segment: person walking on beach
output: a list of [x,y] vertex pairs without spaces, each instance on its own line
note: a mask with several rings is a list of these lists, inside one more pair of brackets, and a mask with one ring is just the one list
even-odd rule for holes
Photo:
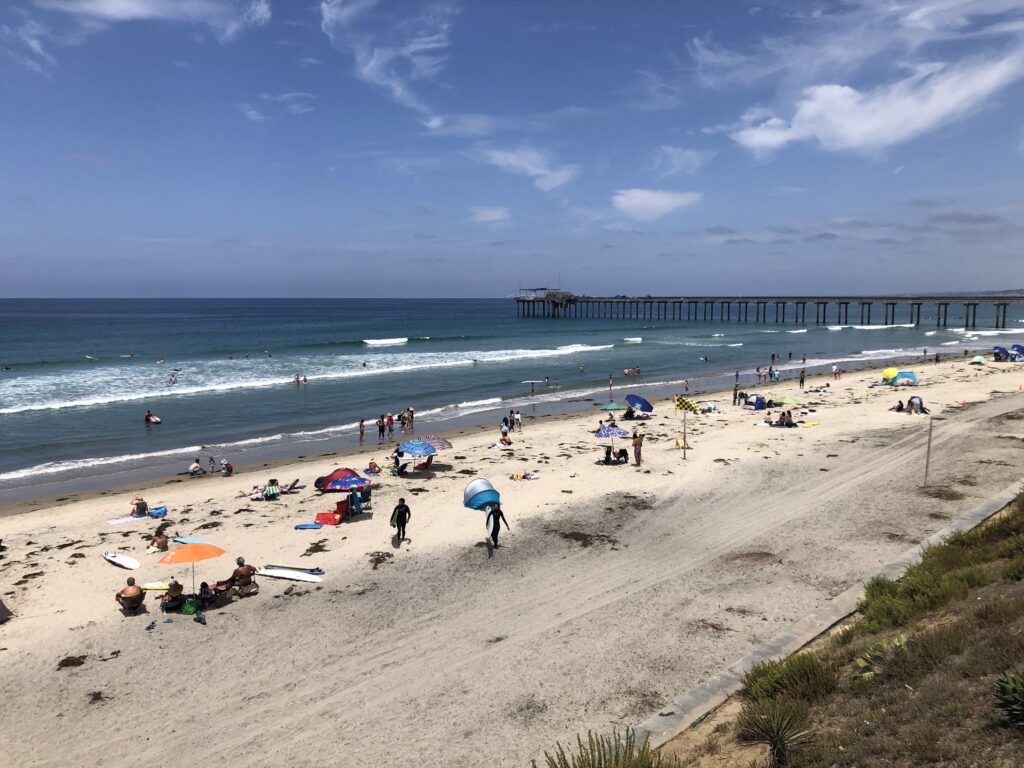
[[513,409],[510,409],[508,416],[509,425],[510,427],[510,431],[514,432],[516,427],[515,420],[515,413]]
[[507,530],[509,525],[503,514],[500,504],[495,503],[489,507],[485,523],[494,549],[499,547],[498,541],[502,522]]
[[734,386],[732,397],[732,405],[737,405],[739,398],[739,385],[737,381]]
[[411,406],[407,409],[408,427],[410,432],[414,432],[414,410]]
[[359,441],[361,445],[364,441],[365,431],[365,421],[361,418],[359,421],[358,429],[359,431]]
[[522,431],[522,419],[520,411],[516,410],[514,415],[514,419],[517,431],[520,432]]
[[613,379],[611,374],[609,374],[608,380],[608,384],[609,394],[611,397],[613,385]]
[[376,424],[378,431],[378,438],[379,442],[383,442],[385,437],[385,431],[386,427],[384,414],[382,414],[377,418]]
[[389,439],[393,438],[394,430],[394,417],[389,411],[386,417],[386,426]]
[[639,468],[642,462],[642,448],[644,435],[638,433],[638,430],[634,429],[632,437],[632,442],[635,464]]
[[683,381],[685,393],[689,394],[689,384],[688,379],[684,379]]
[[405,502],[405,498],[399,498],[398,502],[393,511],[390,522],[391,526],[396,529],[396,537],[398,545],[407,540],[406,535],[406,526],[411,517],[411,510]]
[[802,357],[802,365],[806,365],[806,354],[803,354]]
[[804,369],[801,369],[799,376],[799,387],[802,391],[805,387],[805,381],[806,373]]
[[738,386],[738,384],[740,380],[740,371],[736,369],[735,374],[735,382]]

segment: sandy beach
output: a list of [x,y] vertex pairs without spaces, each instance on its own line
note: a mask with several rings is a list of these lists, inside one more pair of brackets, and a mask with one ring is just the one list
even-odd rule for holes
[[[454,448],[439,454],[430,473],[379,478],[371,515],[313,532],[293,529],[334,505],[311,488],[314,478],[342,465],[360,469],[391,452],[375,442],[360,452],[256,469],[230,477],[177,478],[143,491],[151,506],[167,505],[168,518],[111,526],[104,521],[127,514],[131,492],[100,493],[32,512],[21,506],[0,519],[0,590],[15,617],[0,627],[0,730],[11,765],[192,765],[198,758],[231,765],[525,766],[557,741],[635,723],[931,533],[1024,473],[1024,365],[945,363],[908,366],[920,376],[919,394],[935,416],[929,491],[921,488],[928,419],[887,410],[910,391],[868,386],[881,379],[877,370],[808,378],[808,388],[830,383],[829,394],[801,394],[794,380],[747,390],[801,398],[793,416],[816,426],[775,430],[762,424],[764,413],[731,406],[731,392],[694,396],[719,411],[689,418],[691,450],[686,461],[675,447],[682,419],[665,400],[640,427],[646,434],[643,467],[599,465],[598,397],[591,413],[528,419],[510,449],[495,447],[497,427],[449,433]],[[254,564],[308,562],[327,571],[320,585],[260,579],[261,594],[208,612],[205,627],[177,614],[166,624],[150,592],[147,613],[123,617],[112,598],[129,574],[142,582],[176,577],[190,586],[191,568],[160,566],[145,544],[161,522],[168,532],[211,539],[228,552],[195,568],[198,580],[226,579],[238,554]],[[488,477],[499,490],[511,528],[496,551],[485,546],[483,514],[462,508],[462,488],[473,477]],[[308,483],[306,490],[276,502],[251,502],[236,495],[271,477]],[[406,543],[394,543],[387,518],[400,495],[413,509]],[[131,575],[101,559],[108,549],[118,549],[143,562]],[[512,482],[510,474],[536,472],[534,481]]]

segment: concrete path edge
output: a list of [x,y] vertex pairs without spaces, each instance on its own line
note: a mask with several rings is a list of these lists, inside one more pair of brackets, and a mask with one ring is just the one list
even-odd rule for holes
[[900,578],[906,569],[919,561],[924,547],[937,545],[954,532],[975,527],[1005,508],[1023,491],[1022,481],[1016,481],[966,515],[956,520],[885,566],[875,574],[858,582],[744,657],[739,659],[696,687],[680,695],[660,711],[634,727],[639,742],[648,737],[652,747],[660,747],[685,730],[698,724],[728,700],[741,686],[741,676],[755,664],[771,659],[777,659],[793,654],[856,611],[856,606],[863,596],[866,583],[876,574],[893,579]]

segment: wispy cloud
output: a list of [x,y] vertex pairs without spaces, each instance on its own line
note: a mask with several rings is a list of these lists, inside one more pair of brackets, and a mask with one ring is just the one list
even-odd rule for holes
[[662,145],[655,151],[655,164],[662,177],[677,175],[692,175],[716,155],[714,151],[692,149],[678,146]]
[[1001,216],[986,214],[980,214],[962,211],[950,211],[945,213],[933,215],[928,217],[928,222],[943,224],[986,225],[998,224],[1005,223],[1005,218]]
[[378,4],[378,0],[323,0],[320,4],[322,30],[336,48],[350,55],[354,61],[354,76],[364,82],[384,90],[396,103],[422,114],[430,114],[431,110],[414,90],[413,83],[435,79],[445,65],[451,21],[456,12],[455,6],[446,2],[429,2],[421,5],[419,12],[409,17],[395,18],[370,13]]
[[873,152],[904,142],[977,112],[1001,89],[1024,77],[1024,6],[1015,0],[962,0],[955,2],[921,0],[881,3],[871,0],[852,0],[823,6],[811,14],[794,14],[786,36],[762,37],[757,44],[742,50],[724,48],[707,35],[691,41],[688,48],[700,85],[712,88],[768,82],[775,90],[775,109],[753,108],[726,130],[739,144],[761,155],[797,142],[812,142],[829,151]]
[[321,62],[319,59],[309,56],[299,58],[298,63],[300,67],[320,66]]
[[261,124],[268,120],[268,116],[263,112],[252,105],[247,103],[240,103],[237,106],[245,119],[250,122],[256,124]]
[[492,224],[508,221],[511,217],[511,211],[506,207],[474,207],[470,209],[470,222]]
[[641,221],[652,221],[678,209],[694,205],[701,201],[703,194],[695,192],[680,192],[672,191],[634,188],[618,190],[612,197],[612,203],[617,210],[633,219]]
[[537,188],[546,191],[553,190],[573,180],[580,172],[579,165],[559,164],[548,155],[531,146],[524,145],[514,149],[488,148],[484,147],[478,148],[478,155],[485,162],[493,165],[511,174],[529,177]]
[[553,110],[522,115],[499,115],[480,113],[459,113],[440,115],[432,115],[422,120],[423,125],[432,136],[484,137],[503,132],[539,132],[547,130],[567,121],[591,118],[598,114],[597,110],[585,107],[569,106]]
[[968,60],[952,65],[935,64],[919,67],[910,77],[865,92],[844,85],[821,85],[807,88],[796,106],[794,116],[789,121],[774,116],[743,126],[730,133],[731,138],[756,154],[764,154],[796,142],[811,141],[828,150],[873,151],[901,143],[972,113],[984,104],[990,96],[1024,76],[1024,48],[1016,47],[1001,55]]

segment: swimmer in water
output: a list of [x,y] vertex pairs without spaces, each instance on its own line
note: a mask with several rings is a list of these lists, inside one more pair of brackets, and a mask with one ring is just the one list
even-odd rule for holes
[[157,364],[162,364],[166,361],[163,359],[159,359],[157,362]]
[[4,365],[6,366],[3,366],[3,370],[6,372],[11,372],[14,370],[13,367]]

